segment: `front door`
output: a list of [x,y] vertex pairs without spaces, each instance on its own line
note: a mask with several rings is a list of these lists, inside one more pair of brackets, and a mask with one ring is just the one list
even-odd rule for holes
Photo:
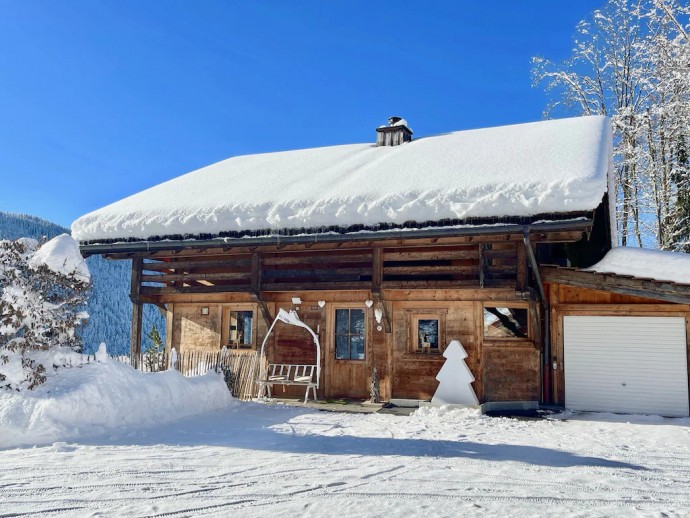
[[370,328],[367,309],[362,303],[356,304],[331,304],[328,308],[328,317],[326,329],[327,336],[323,338],[326,345],[324,363],[325,370],[323,379],[325,398],[347,398],[364,399],[369,396],[369,372],[368,368],[370,352],[369,340]]

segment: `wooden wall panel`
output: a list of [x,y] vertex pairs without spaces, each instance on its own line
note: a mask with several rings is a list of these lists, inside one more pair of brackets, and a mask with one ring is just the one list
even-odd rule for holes
[[532,345],[511,345],[492,347],[484,346],[483,351],[484,375],[484,401],[540,401],[540,369],[539,365],[540,359],[540,352]]
[[200,306],[192,305],[175,305],[174,309],[173,330],[173,341],[171,345],[181,352],[193,350],[218,351],[221,345],[221,329],[222,311],[218,305],[209,305],[209,315],[201,315]]
[[[467,364],[475,376],[474,388],[480,401],[519,399],[526,394],[531,398],[539,386],[538,360],[534,361],[534,354],[520,350],[524,343],[510,344],[503,350],[484,352],[482,323],[483,303],[500,299],[507,304],[528,304],[516,300],[514,290],[451,290],[397,291],[383,292],[383,301],[391,318],[392,332],[378,331],[373,316],[375,306],[365,310],[364,301],[372,297],[369,291],[272,293],[262,295],[273,315],[281,308],[288,310],[294,308],[290,298],[297,295],[302,299],[299,314],[303,321],[319,332],[322,349],[322,374],[319,398],[344,397],[365,398],[369,396],[371,371],[376,367],[379,375],[381,395],[384,401],[393,398],[431,399],[437,387],[436,375],[445,361],[442,355],[412,353],[406,311],[415,310],[441,311],[445,313],[446,328],[443,346],[453,339],[460,340],[468,354]],[[223,294],[231,298],[221,303],[202,302],[194,295],[194,304],[174,303],[173,344],[178,348],[216,350],[222,345],[222,308],[239,307],[245,308],[248,304],[244,298],[239,302],[234,294]],[[336,361],[334,355],[332,321],[335,307],[362,307],[367,314],[367,353],[365,362]],[[268,361],[275,363],[314,363],[315,350],[309,334],[303,330],[278,323],[266,349]],[[257,307],[257,347],[265,336],[268,326]],[[281,390],[276,395],[301,396],[300,389]],[[200,307],[206,305],[211,309],[208,316],[200,316]],[[319,299],[327,302],[323,309],[318,306]],[[423,296],[428,296],[428,300],[409,300]],[[513,392],[504,387],[518,387]],[[511,352],[515,346],[518,352]]]
[[642,304],[659,303],[657,299],[644,298],[628,295],[619,294],[603,291],[577,287],[562,285],[558,285],[558,298],[561,303],[594,304]]
[[[476,337],[474,304],[470,302],[418,302],[397,302],[393,304],[393,365],[392,398],[431,399],[439,383],[434,379],[445,361],[442,355],[427,354],[412,352],[406,315],[405,310],[447,310],[446,319],[445,345],[452,340],[459,340],[468,353],[467,363],[477,379],[481,379],[479,360],[480,356],[480,348]],[[481,392],[480,383],[475,382],[475,391]]]

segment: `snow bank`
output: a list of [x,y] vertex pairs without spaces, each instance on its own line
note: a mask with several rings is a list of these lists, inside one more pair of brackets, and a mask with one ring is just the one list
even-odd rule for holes
[[618,247],[611,249],[602,260],[586,270],[601,273],[610,273],[686,284],[690,284],[690,254],[626,247]]
[[41,246],[31,259],[29,265],[34,268],[45,266],[53,272],[67,276],[74,275],[75,278],[83,282],[90,282],[90,273],[87,265],[80,253],[77,242],[68,234],[62,234],[52,239]]
[[597,207],[606,191],[611,145],[610,121],[604,117],[583,117],[452,133],[419,139],[394,147],[359,144],[234,157],[171,180],[81,217],[72,224],[72,236],[81,241],[130,238],[142,239],[175,234],[217,234],[221,232],[387,223],[419,222],[476,217],[521,216],[591,210]]
[[48,366],[73,363],[74,367],[48,368],[48,380],[33,391],[19,392],[0,390],[0,448],[53,443],[57,441],[75,440],[121,429],[140,428],[163,424],[171,421],[225,407],[232,404],[233,400],[221,376],[212,372],[200,377],[186,378],[175,370],[158,373],[142,373],[125,364],[109,359],[104,362],[83,363],[85,356],[60,350],[55,353],[63,358],[53,357],[54,363],[49,363],[50,358],[36,358]]

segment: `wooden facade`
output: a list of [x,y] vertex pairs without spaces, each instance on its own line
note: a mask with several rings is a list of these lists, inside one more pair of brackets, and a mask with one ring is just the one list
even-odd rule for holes
[[[301,320],[318,333],[323,348],[320,398],[365,398],[369,396],[371,372],[377,368],[382,399],[429,399],[438,387],[435,377],[445,360],[441,353],[450,340],[460,340],[469,355],[466,361],[475,376],[474,388],[480,401],[542,401],[543,313],[536,277],[531,272],[529,256],[542,245],[578,241],[585,236],[592,221],[584,220],[579,228],[533,231],[516,225],[512,232],[415,238],[405,238],[317,243],[251,246],[251,239],[242,240],[242,246],[195,247],[145,252],[109,252],[111,258],[134,258],[131,295],[134,303],[132,349],[139,350],[141,305],[148,302],[167,310],[167,346],[182,350],[218,351],[222,346],[257,349],[279,308],[297,311]],[[270,363],[314,363],[316,351],[306,330],[279,324],[269,339],[266,352]],[[364,353],[362,358],[338,358],[335,340],[336,311],[349,309],[364,313]],[[525,333],[518,337],[495,336],[484,331],[488,312],[513,310],[525,315]],[[420,321],[436,324],[438,346],[420,350],[418,327]],[[244,335],[252,335],[247,344],[232,345],[230,320],[239,314],[246,315]],[[380,323],[374,318],[378,309],[381,315]]]

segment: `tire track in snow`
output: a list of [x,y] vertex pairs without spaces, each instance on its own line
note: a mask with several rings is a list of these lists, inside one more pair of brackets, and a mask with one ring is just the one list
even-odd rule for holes
[[649,508],[672,504],[687,507],[690,503],[690,497],[683,500],[672,500],[656,501],[644,499],[632,500],[625,499],[617,500],[613,499],[579,498],[567,497],[509,496],[467,495],[452,495],[433,493],[413,493],[391,492],[374,493],[358,492],[341,492],[330,496],[336,498],[395,498],[450,501],[456,500],[472,502],[479,501],[495,503],[503,502],[508,503],[526,503],[538,505],[552,504],[576,504],[591,507],[611,506],[620,507],[634,507],[641,506]]

